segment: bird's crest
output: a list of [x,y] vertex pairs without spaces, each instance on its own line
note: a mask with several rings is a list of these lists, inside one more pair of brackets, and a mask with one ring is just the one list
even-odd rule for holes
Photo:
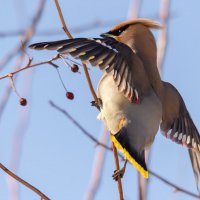
[[117,25],[112,28],[111,27],[111,31],[114,31],[119,29],[125,26],[127,26],[135,24],[141,24],[149,28],[159,29],[163,28],[163,26],[157,22],[155,22],[155,21],[143,18],[139,18],[135,19],[127,20]]

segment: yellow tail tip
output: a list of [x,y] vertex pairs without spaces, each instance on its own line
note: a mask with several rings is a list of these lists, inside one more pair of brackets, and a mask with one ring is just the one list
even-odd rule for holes
[[149,176],[148,171],[143,168],[129,153],[126,149],[121,146],[121,145],[117,140],[114,135],[111,134],[111,140],[114,144],[117,149],[121,152],[123,153],[126,158],[140,173],[143,177],[147,179]]

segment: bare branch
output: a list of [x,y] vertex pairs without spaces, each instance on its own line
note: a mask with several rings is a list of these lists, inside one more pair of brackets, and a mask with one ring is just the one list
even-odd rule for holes
[[[93,97],[96,102],[98,101],[98,98],[97,97],[93,86],[92,83],[88,70],[86,64],[82,63],[84,70],[85,75],[88,83],[89,88]],[[63,17],[62,12],[59,5],[58,0],[54,0],[54,1],[56,5],[57,10],[60,18],[61,24],[62,22],[62,27],[66,34],[71,40],[72,38],[72,36],[69,31],[67,27]]]
[[[118,156],[117,150],[114,145],[114,143],[112,143],[112,146],[114,157],[116,168],[116,170],[120,170],[120,168]],[[119,173],[118,178],[117,182],[118,180],[118,184],[119,198],[120,200],[124,200],[123,194],[123,190],[122,185],[120,174]]]
[[8,73],[4,75],[0,76],[0,80],[3,79],[8,78],[12,76],[21,72],[22,71],[26,70],[30,68],[32,68],[46,64],[52,64],[52,61],[56,60],[61,57],[59,55],[58,53],[57,55],[46,61],[38,62],[40,63],[31,64],[30,62],[25,66],[10,73]]
[[37,194],[43,199],[46,200],[50,200],[50,198],[49,198],[39,190],[32,185],[25,181],[23,179],[16,175],[8,169],[1,163],[0,164],[0,168],[6,173],[22,184],[24,185]]
[[164,183],[174,188],[176,188],[174,189],[178,192],[181,192],[188,195],[198,199],[200,199],[200,195],[195,194],[189,191],[184,189],[173,183],[169,181],[157,174],[149,170],[150,174],[158,179]]

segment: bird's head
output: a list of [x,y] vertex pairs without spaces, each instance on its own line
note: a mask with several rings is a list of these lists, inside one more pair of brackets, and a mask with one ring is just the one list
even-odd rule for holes
[[115,39],[120,42],[124,43],[130,47],[137,53],[141,56],[143,57],[145,56],[146,57],[150,55],[152,56],[155,61],[156,57],[156,44],[153,35],[149,29],[151,28],[158,29],[162,28],[162,26],[158,23],[148,19],[136,18],[138,19],[128,20],[123,22],[111,28],[111,30],[106,33],[101,34],[102,37],[110,37]]

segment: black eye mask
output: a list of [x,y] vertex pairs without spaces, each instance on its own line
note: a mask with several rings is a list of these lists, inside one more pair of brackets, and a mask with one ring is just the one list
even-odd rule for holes
[[110,34],[116,36],[118,36],[126,30],[129,26],[130,25],[126,25],[126,26],[120,28],[116,30],[108,32]]

